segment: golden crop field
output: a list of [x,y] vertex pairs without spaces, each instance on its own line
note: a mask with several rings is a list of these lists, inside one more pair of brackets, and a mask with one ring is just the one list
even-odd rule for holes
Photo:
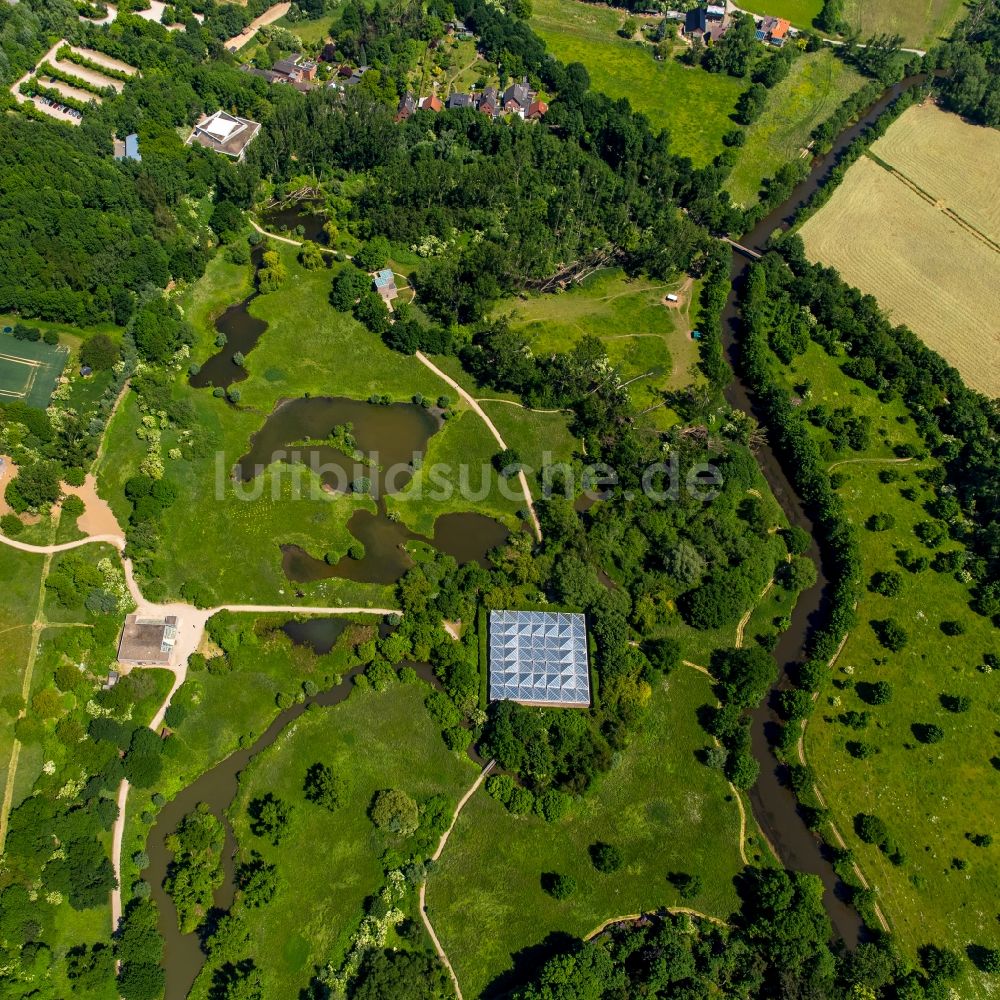
[[969,125],[958,116],[944,111],[931,102],[908,108],[882,139],[872,145],[872,152],[891,165],[921,188],[994,241],[1000,243],[1000,202],[996,189],[1000,150],[1000,130]]
[[[925,134],[934,116],[922,115],[923,131],[904,116],[886,134],[888,148],[874,154],[886,162],[893,156],[895,173],[866,156],[853,165],[828,203],[802,226],[801,233],[809,257],[836,268],[846,281],[875,296],[894,322],[906,325],[958,369],[968,384],[989,396],[1000,396],[1000,250],[985,230],[994,226],[997,209],[988,203],[989,184],[984,181],[988,159],[981,144],[984,131],[955,119],[944,126],[951,132],[947,163],[941,164]],[[901,123],[917,137],[906,143],[894,133]],[[927,152],[917,156],[922,141]],[[975,218],[981,226],[969,227]]]

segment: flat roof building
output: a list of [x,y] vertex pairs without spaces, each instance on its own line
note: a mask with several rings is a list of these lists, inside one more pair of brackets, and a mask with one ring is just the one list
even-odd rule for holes
[[585,615],[557,612],[531,611],[491,611],[489,622],[489,696],[491,701],[510,700],[529,705],[575,707],[590,706],[589,675]]
[[120,663],[135,665],[164,665],[170,662],[177,636],[179,622],[177,616],[171,615],[164,617],[145,617],[135,614],[130,614],[126,618],[119,646],[118,659]]
[[246,148],[258,133],[261,127],[260,123],[232,115],[220,109],[214,113],[201,119],[194,127],[191,134],[187,140],[187,144],[195,142],[205,147],[241,161],[244,157]]

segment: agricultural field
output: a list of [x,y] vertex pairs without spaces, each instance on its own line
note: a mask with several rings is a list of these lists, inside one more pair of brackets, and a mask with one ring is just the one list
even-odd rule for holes
[[[875,297],[895,322],[905,324],[958,369],[970,386],[992,397],[1000,393],[1000,251],[994,242],[954,216],[949,208],[936,201],[936,192],[924,193],[868,156],[853,164],[828,203],[802,225],[801,234],[809,257],[836,268],[845,280]],[[966,143],[977,143],[981,130],[967,125]],[[974,188],[978,178],[964,174],[961,179]],[[953,210],[960,215],[964,208],[960,195]]]
[[737,161],[726,183],[726,188],[738,204],[748,205],[757,200],[761,182],[766,177],[772,177],[781,165],[800,156],[802,149],[809,144],[812,130],[829,116],[851,94],[863,85],[863,78],[835,55],[831,49],[825,48],[816,53],[802,53],[793,64],[788,77],[768,91],[767,104],[760,118],[746,129],[746,144],[737,151]]
[[[384,883],[382,852],[392,852],[398,841],[377,831],[367,813],[377,790],[399,788],[420,802],[436,795],[443,796],[450,812],[479,771],[466,756],[448,750],[422,703],[430,689],[421,682],[394,684],[388,691],[354,690],[346,702],[332,708],[307,711],[241,773],[239,792],[229,813],[243,858],[253,849],[278,866],[279,886],[275,897],[265,907],[245,911],[266,996],[291,996],[306,986],[316,966],[339,962],[363,914],[365,900]],[[247,804],[267,792],[274,792],[292,806],[292,818],[278,848],[250,831]],[[347,782],[342,804],[333,812],[307,800],[302,789],[308,768],[318,762],[328,765]],[[210,996],[211,968],[207,968],[196,983],[191,997]],[[303,878],[305,858],[312,858],[312,875]],[[416,897],[411,893],[408,905],[416,916]]]
[[49,345],[41,341],[18,340],[10,334],[0,334],[0,401],[6,402],[21,401],[41,409],[47,407],[56,384],[65,366],[68,353],[67,348],[57,345]]
[[906,46],[928,49],[940,40],[946,38],[963,10],[962,0],[930,0],[926,3],[915,3],[910,0],[885,0],[878,2],[871,0],[844,0],[844,20],[861,34],[862,39],[883,33],[902,35]]
[[[994,885],[1000,875],[997,847],[977,847],[967,838],[987,832],[1000,807],[991,734],[996,728],[997,682],[984,659],[1000,652],[990,621],[971,612],[969,586],[955,573],[927,568],[913,572],[900,564],[916,556],[933,560],[938,553],[959,549],[950,539],[932,549],[919,539],[913,528],[932,517],[924,507],[934,492],[917,474],[933,467],[930,459],[898,460],[896,446],[919,447],[919,436],[898,399],[884,405],[870,389],[844,376],[836,359],[814,344],[789,368],[789,387],[809,380],[808,406],[847,407],[872,420],[871,445],[862,451],[834,452],[827,432],[812,428],[839,481],[838,490],[859,533],[864,580],[887,570],[900,575],[901,591],[892,598],[867,589],[857,608],[858,624],[849,635],[806,730],[805,751],[834,820],[873,886],[901,947],[912,957],[920,946],[932,940],[962,952],[971,943],[995,948],[997,939]],[[860,812],[881,817],[903,855],[899,865],[857,836],[853,820]],[[896,619],[909,637],[901,651],[891,652],[878,638],[879,621]],[[987,982],[967,963],[968,980],[959,992],[963,996],[991,996]],[[868,529],[869,517],[889,513],[895,523],[882,532]],[[938,744],[921,742],[927,725],[939,726],[944,736]],[[890,695],[885,705],[873,693],[876,682],[888,683]],[[858,760],[859,744],[874,750]]]
[[673,151],[691,158],[697,167],[709,163],[721,147],[721,137],[733,124],[729,118],[746,83],[722,74],[710,74],[698,68],[689,68],[672,59],[657,63],[648,46],[620,38],[616,33],[626,12],[572,0],[540,0],[534,4],[532,27],[543,39],[552,53],[564,63],[581,62],[588,70],[592,88],[616,99],[628,98],[633,108],[647,115],[654,129],[668,129]]
[[[511,316],[512,325],[529,337],[534,353],[569,349],[584,335],[600,337],[608,352],[609,359],[628,386],[634,405],[641,409],[657,406],[655,416],[670,422],[669,412],[662,407],[662,391],[680,388],[699,378],[691,372],[698,359],[697,342],[690,337],[698,310],[697,301],[698,287],[688,279],[666,283],[646,278],[629,279],[617,268],[597,272],[567,292],[503,300],[495,313]],[[680,300],[676,304],[665,302],[667,293],[676,293]]]
[[[688,667],[679,667],[655,690],[648,715],[611,771],[599,778],[594,789],[572,806],[569,815],[553,824],[536,817],[515,817],[486,793],[478,792],[463,811],[427,889],[428,913],[466,993],[474,997],[510,967],[513,957],[555,932],[584,936],[610,917],[651,910],[664,905],[687,905],[725,920],[737,905],[732,880],[741,867],[738,849],[741,818],[722,774],[699,763],[694,755],[708,740],[695,718],[698,707],[713,700],[709,679]],[[590,862],[589,847],[600,840],[620,848],[625,865],[613,875],[600,874]],[[542,890],[540,878],[552,870],[575,877],[579,887],[569,900],[557,901]],[[682,901],[667,879],[668,873],[698,871],[704,879],[703,891],[691,901]]]
[[871,154],[889,165],[913,184],[995,243],[1000,245],[1000,203],[991,187],[991,180],[995,178],[995,166],[1000,160],[1000,131],[970,125],[957,115],[942,110],[931,101],[909,108],[871,148]]

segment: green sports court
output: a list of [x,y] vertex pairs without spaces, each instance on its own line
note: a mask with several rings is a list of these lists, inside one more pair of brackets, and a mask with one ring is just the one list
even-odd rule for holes
[[14,338],[11,334],[4,332],[0,334],[0,403],[22,401],[30,406],[43,409],[48,406],[53,391],[66,363],[68,351],[65,347],[48,345],[41,341],[33,342]]

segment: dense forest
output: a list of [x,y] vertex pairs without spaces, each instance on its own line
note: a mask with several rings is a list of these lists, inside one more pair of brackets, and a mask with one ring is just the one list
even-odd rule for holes
[[956,29],[952,39],[940,50],[939,63],[948,73],[940,83],[942,98],[946,107],[978,124],[1000,128],[1000,2],[996,0],[980,0]]

